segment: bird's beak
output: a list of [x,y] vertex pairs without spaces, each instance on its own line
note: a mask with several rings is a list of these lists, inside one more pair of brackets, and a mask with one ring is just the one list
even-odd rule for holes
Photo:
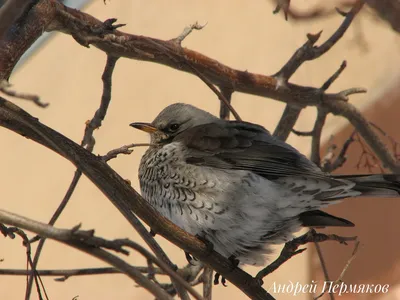
[[148,133],[153,133],[158,131],[158,129],[149,123],[138,122],[134,122],[129,125],[137,129],[144,131]]

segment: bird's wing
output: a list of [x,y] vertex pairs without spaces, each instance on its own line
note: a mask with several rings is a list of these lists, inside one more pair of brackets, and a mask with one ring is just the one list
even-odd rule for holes
[[270,180],[291,176],[303,176],[329,180],[329,178],[314,164],[290,145],[273,137],[267,130],[260,126],[249,123],[235,121],[223,123],[213,123],[197,126],[187,130],[175,137],[173,141],[182,142],[188,147],[187,163],[225,169],[246,170],[251,171]]

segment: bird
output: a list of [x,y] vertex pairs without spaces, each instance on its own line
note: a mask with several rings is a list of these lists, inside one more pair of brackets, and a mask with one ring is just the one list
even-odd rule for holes
[[265,266],[274,246],[290,241],[302,227],[318,228],[332,226],[351,227],[353,223],[345,219],[328,214],[320,209],[349,197],[400,197],[400,175],[392,174],[350,175],[332,175],[324,172],[304,155],[287,143],[275,137],[264,127],[249,122],[224,120],[194,106],[183,103],[175,103],[164,108],[151,123],[135,122],[129,125],[150,134],[150,146],[142,157],[139,168],[139,179],[142,196],[162,215],[186,231],[210,243],[215,251],[228,258],[234,258],[242,265]]

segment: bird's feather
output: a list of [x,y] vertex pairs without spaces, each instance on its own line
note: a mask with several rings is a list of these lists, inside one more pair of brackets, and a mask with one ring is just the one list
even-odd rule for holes
[[174,141],[181,141],[188,147],[189,151],[187,162],[194,164],[226,169],[247,170],[271,180],[282,177],[293,176],[308,176],[322,179],[331,180],[319,168],[294,148],[272,136],[267,130],[260,126],[254,124],[242,122],[229,122],[222,125],[217,123],[213,123],[197,126],[187,130],[181,134],[175,137]]
[[318,228],[323,227],[333,227],[331,226],[340,227],[353,227],[354,225],[353,223],[345,219],[334,216],[320,210],[314,210],[312,211],[308,211],[300,214],[299,219],[302,225],[301,226]]

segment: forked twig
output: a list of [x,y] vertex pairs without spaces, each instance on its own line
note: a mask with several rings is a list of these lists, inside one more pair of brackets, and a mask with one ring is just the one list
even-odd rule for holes
[[264,277],[273,272],[284,263],[291,258],[296,255],[301,253],[306,250],[306,248],[298,249],[301,246],[311,242],[337,241],[339,243],[347,245],[347,241],[355,241],[357,237],[342,237],[337,235],[331,234],[327,234],[317,233],[313,228],[305,234],[290,241],[286,243],[279,257],[271,264],[260,271],[258,273],[255,277],[261,281]]

